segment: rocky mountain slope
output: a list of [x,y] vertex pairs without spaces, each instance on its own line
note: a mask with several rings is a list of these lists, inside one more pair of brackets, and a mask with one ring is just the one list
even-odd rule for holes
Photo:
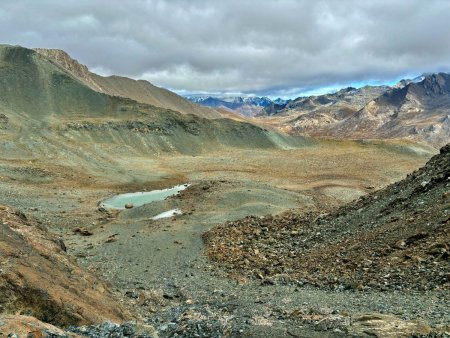
[[319,136],[323,136],[325,130],[332,129],[335,125],[351,116],[361,109],[369,102],[377,97],[389,89],[387,86],[368,86],[358,89],[351,87],[342,89],[335,93],[316,96],[300,97],[285,104],[274,104],[267,107],[258,115],[263,121],[273,124],[288,132]]
[[361,110],[333,128],[329,128],[330,136],[349,137],[363,137],[384,138],[407,137],[424,140],[432,144],[441,145],[447,143],[450,139],[450,74],[440,73],[425,76],[423,80],[417,83],[411,82],[401,88],[394,88],[369,103]]
[[211,259],[234,275],[239,274],[271,284],[276,280],[300,284],[310,284],[331,289],[386,290],[450,290],[450,148],[448,144],[422,168],[411,174],[407,178],[384,189],[370,194],[327,215],[318,213],[302,215],[292,212],[276,217],[251,217],[222,225],[204,235],[207,247],[206,252]]
[[86,161],[90,156],[97,156],[100,164],[108,157],[112,159],[119,154],[144,154],[155,157],[161,152],[172,152],[192,154],[231,147],[250,147],[267,148],[302,145],[303,139],[294,138],[250,124],[227,119],[207,119],[192,115],[184,115],[174,111],[146,104],[142,104],[131,99],[108,95],[92,89],[83,82],[45,56],[32,50],[20,47],[0,46],[0,126],[0,148],[4,156],[14,158],[54,157],[63,156],[62,161],[72,161],[91,164],[96,162]]
[[217,111],[197,105],[166,89],[155,86],[149,82],[144,80],[134,80],[126,77],[116,76],[112,76],[104,77],[90,72],[88,68],[72,58],[64,51],[57,49],[50,49],[36,48],[35,51],[49,59],[68,72],[79,81],[95,91],[114,96],[118,96],[132,99],[138,102],[149,104],[157,107],[169,109],[185,114],[192,114],[203,117],[210,118],[220,118],[221,116]]
[[393,86],[393,88],[402,88],[411,83],[418,83],[424,80],[427,75],[433,75],[431,74],[423,74],[421,75],[416,77],[412,79],[403,79]]
[[388,90],[388,86],[366,86],[358,89],[351,87],[342,89],[334,93],[316,96],[301,97],[283,104],[275,103],[265,108],[260,115],[293,115],[300,114],[305,115],[305,119],[309,117],[306,115],[316,112],[325,114],[331,111],[334,113],[332,117],[336,119],[343,118],[351,111],[356,111],[364,107],[370,101]]
[[0,206],[0,272],[0,314],[26,314],[45,322],[60,326],[88,324],[109,320],[121,322],[130,317],[114,298],[106,285],[86,270],[78,266],[74,258],[67,254],[65,245],[60,238],[50,233],[41,225],[18,210],[7,206]]
[[288,132],[317,137],[328,137],[340,139],[353,139],[372,138],[377,139],[406,138],[419,141],[424,141],[436,147],[446,144],[450,139],[450,93],[449,89],[450,75],[443,73],[426,75],[412,80],[406,80],[391,88],[385,86],[375,87],[364,87],[359,89],[349,88],[341,90],[337,93],[297,99],[285,105],[274,105],[266,107],[263,112],[270,117],[262,117],[265,122],[275,125]]

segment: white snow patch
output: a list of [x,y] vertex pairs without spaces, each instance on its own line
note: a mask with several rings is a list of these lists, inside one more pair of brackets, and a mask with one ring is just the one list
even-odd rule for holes
[[153,217],[152,216],[152,220],[157,220],[159,219],[172,217],[176,215],[181,215],[182,213],[183,212],[179,209],[171,209],[171,210],[163,212]]

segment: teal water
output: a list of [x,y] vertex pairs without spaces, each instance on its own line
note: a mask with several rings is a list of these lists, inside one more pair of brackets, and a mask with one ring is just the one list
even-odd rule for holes
[[159,201],[163,200],[168,197],[175,195],[181,191],[186,189],[190,184],[184,184],[182,185],[178,185],[171,188],[160,190],[155,190],[147,192],[143,192],[127,193],[118,195],[107,199],[100,203],[100,206],[109,209],[125,209],[125,205],[131,203],[135,207],[141,206],[155,201]]

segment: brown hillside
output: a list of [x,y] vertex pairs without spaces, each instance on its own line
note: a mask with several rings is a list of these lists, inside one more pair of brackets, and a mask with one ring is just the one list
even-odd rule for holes
[[104,77],[90,72],[88,68],[70,57],[65,51],[57,49],[49,49],[37,48],[34,50],[48,58],[67,71],[83,83],[95,91],[114,96],[119,96],[129,98],[139,102],[149,104],[158,107],[174,110],[186,114],[192,114],[203,117],[210,118],[221,118],[221,115],[215,110],[197,105],[166,89],[160,88],[147,81],[141,80],[134,80],[129,78],[118,76],[114,76]]
[[0,314],[27,314],[45,322],[60,326],[65,326],[73,324],[87,324],[112,320],[116,322],[122,322],[128,317],[123,309],[113,298],[106,285],[100,281],[90,273],[76,264],[75,260],[68,255],[64,244],[59,238],[49,233],[37,223],[29,219],[19,210],[5,206],[0,206],[0,295]]

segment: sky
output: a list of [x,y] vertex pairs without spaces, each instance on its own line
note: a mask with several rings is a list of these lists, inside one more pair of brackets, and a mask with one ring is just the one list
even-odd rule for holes
[[95,72],[105,75],[116,74],[149,81],[182,94],[198,93],[266,95],[272,97],[295,97],[305,93],[320,93],[351,85],[392,83],[402,78],[413,77],[424,73],[450,70],[450,1],[442,0],[191,0],[0,0],[0,43],[36,47],[62,49]]

